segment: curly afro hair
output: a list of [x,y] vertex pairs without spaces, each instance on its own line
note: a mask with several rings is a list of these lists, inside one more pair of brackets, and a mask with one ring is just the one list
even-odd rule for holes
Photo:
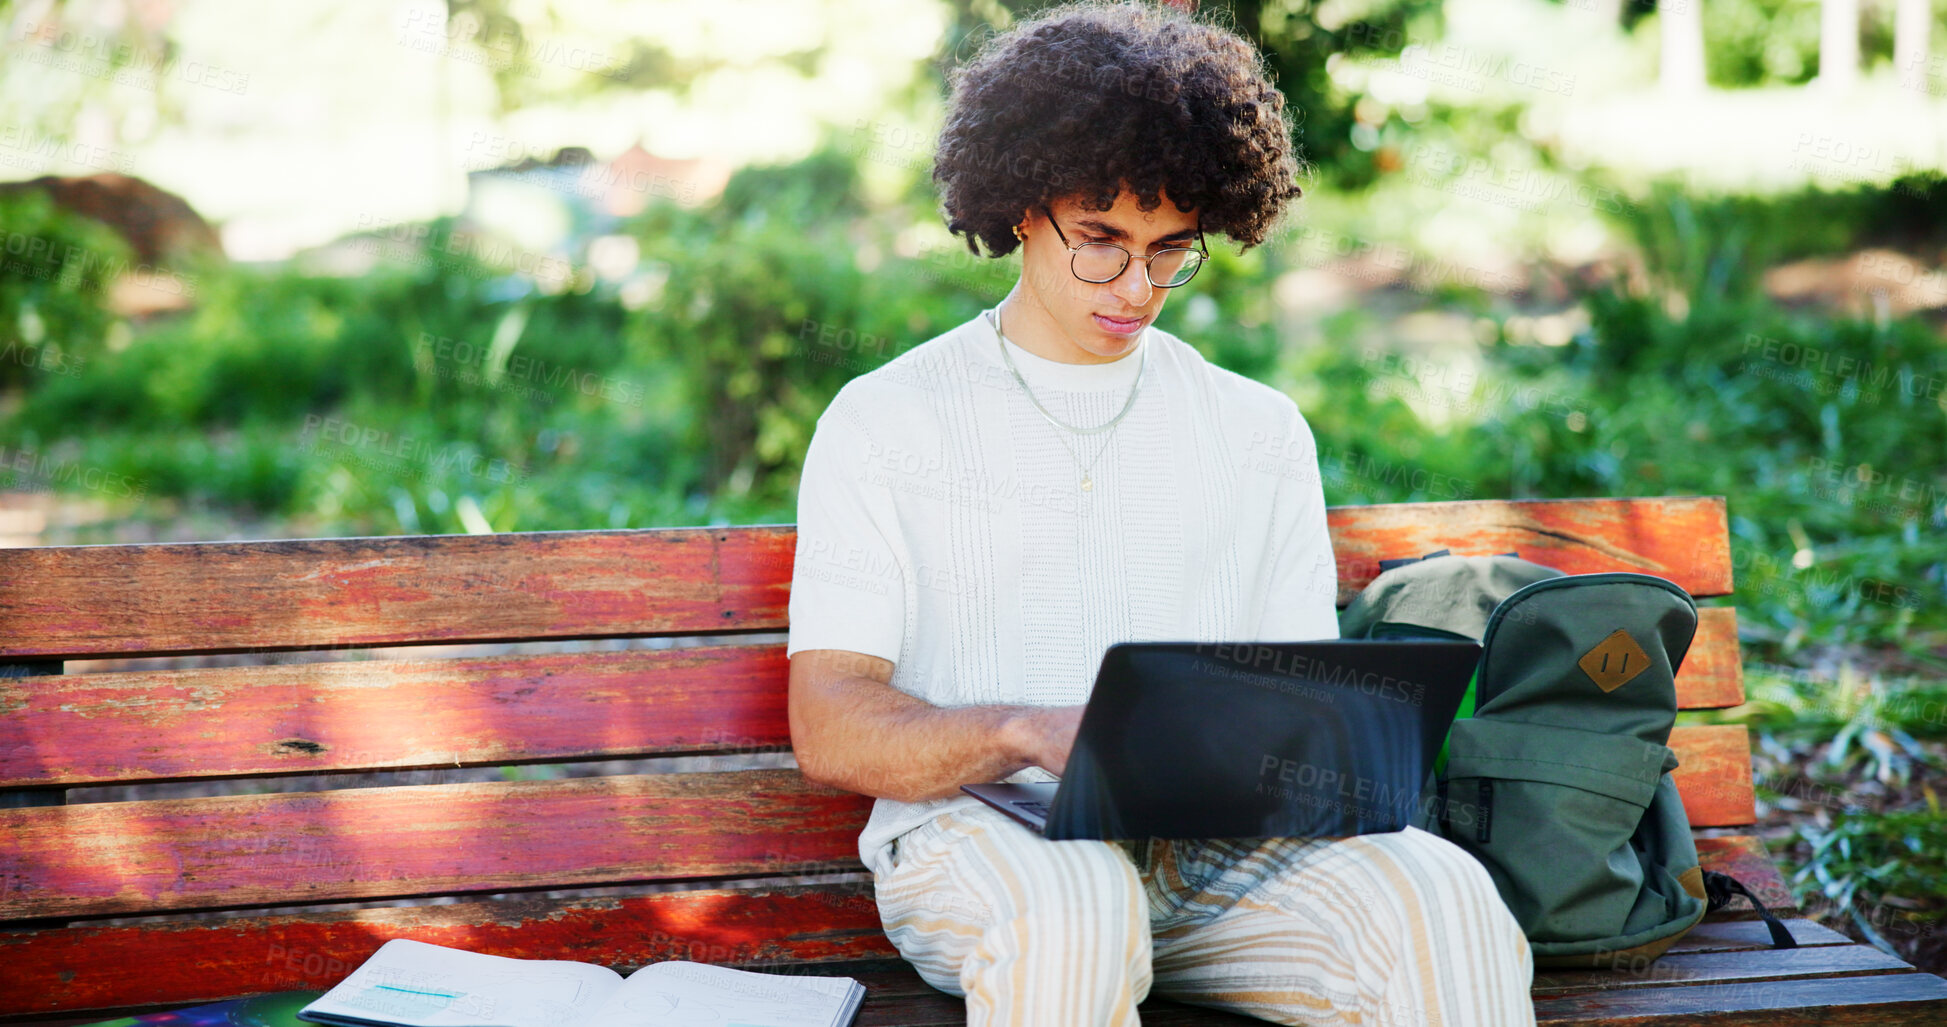
[[977,238],[997,257],[1019,246],[1012,232],[1025,213],[1057,197],[1076,197],[1087,209],[1108,210],[1126,187],[1144,212],[1158,209],[1164,189],[1180,211],[1198,210],[1203,230],[1228,236],[1246,250],[1265,241],[1286,203],[1302,195],[1291,119],[1256,47],[1230,30],[1156,3],[1082,0],[1048,8],[992,40],[948,77],[952,95],[932,167],[950,232],[965,235],[968,249],[978,255]]

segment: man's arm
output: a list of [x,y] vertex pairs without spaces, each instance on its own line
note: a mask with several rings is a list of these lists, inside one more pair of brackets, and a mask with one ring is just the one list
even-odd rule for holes
[[1263,606],[1255,641],[1290,641],[1340,638],[1336,605],[1338,574],[1329,530],[1317,450],[1312,431],[1294,404],[1290,406],[1288,425],[1280,442],[1283,452],[1275,467],[1279,477],[1273,506],[1269,548],[1272,558],[1264,581]]
[[793,747],[801,772],[812,781],[878,797],[911,802],[955,796],[961,784],[996,781],[1033,764],[1061,773],[1081,718],[1082,705],[1053,707],[994,705],[942,708],[908,695],[890,685],[894,663],[876,656],[836,649],[799,650],[789,659],[788,712]]

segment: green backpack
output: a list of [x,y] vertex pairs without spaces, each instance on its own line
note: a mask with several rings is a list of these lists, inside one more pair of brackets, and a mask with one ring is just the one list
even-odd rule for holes
[[1529,939],[1537,967],[1639,966],[1658,957],[1704,916],[1742,893],[1764,917],[1776,948],[1796,946],[1784,927],[1736,880],[1701,869],[1684,809],[1670,773],[1679,763],[1667,743],[1677,710],[1674,679],[1697,628],[1696,606],[1690,596],[1668,579],[1629,571],[1571,575],[1509,555],[1456,557],[1443,550],[1421,558],[1381,561],[1382,572],[1341,615],[1341,637],[1456,637],[1480,640],[1483,654],[1434,773],[1438,802],[1425,804],[1419,826],[1451,840],[1479,859]]

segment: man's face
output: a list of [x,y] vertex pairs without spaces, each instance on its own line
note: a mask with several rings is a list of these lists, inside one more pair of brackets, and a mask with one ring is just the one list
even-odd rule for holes
[[1156,211],[1139,211],[1136,196],[1125,189],[1109,211],[1088,210],[1073,198],[1057,199],[1048,205],[1060,230],[1059,235],[1042,210],[1032,212],[1022,253],[1026,298],[1038,302],[1065,338],[1087,355],[1073,354],[1079,361],[1092,363],[1116,359],[1130,352],[1163,305],[1170,290],[1155,288],[1146,277],[1146,261],[1131,258],[1116,279],[1098,284],[1081,281],[1071,270],[1071,247],[1090,242],[1113,242],[1138,255],[1148,255],[1168,247],[1197,247],[1198,212],[1178,212],[1165,192]]

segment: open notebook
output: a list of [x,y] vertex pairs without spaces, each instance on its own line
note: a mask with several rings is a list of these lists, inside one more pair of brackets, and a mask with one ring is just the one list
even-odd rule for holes
[[626,978],[603,966],[571,961],[513,959],[402,939],[388,941],[352,974],[297,1014],[304,1021],[354,1027],[643,1027],[666,1024],[739,1025],[746,1027],[846,1027],[855,1016],[866,990],[852,978],[765,974],[685,961],[666,961],[647,965]]

